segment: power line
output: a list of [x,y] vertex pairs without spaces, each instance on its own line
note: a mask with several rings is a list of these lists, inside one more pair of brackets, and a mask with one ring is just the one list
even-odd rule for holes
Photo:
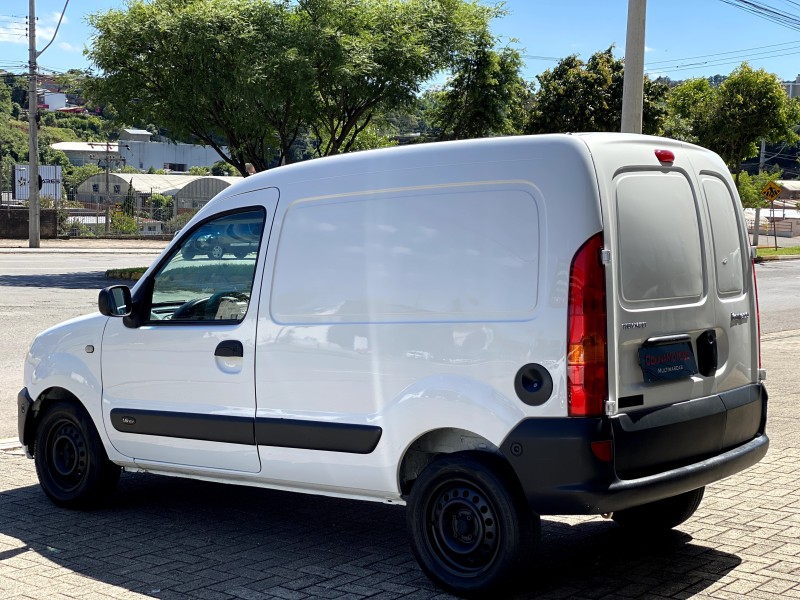
[[689,57],[680,58],[665,60],[648,62],[649,65],[669,63],[675,63],[687,60],[696,60],[702,58],[712,58],[717,56],[721,56],[733,54],[740,54],[757,50],[765,50],[773,47],[777,53],[781,47],[781,50],[790,49],[792,48],[782,48],[786,46],[796,46],[800,45],[800,41],[792,41],[769,45],[749,48],[738,50],[727,51]]
[[720,0],[721,2],[750,13],[760,18],[788,28],[800,31],[800,16],[792,13],[781,11],[772,6],[752,0]]

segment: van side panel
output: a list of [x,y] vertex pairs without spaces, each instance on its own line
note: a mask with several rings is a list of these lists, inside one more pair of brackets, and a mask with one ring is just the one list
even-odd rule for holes
[[[488,143],[440,145],[389,154],[389,163],[377,152],[373,161],[330,161],[348,167],[318,174],[318,179],[281,184],[281,198],[269,250],[264,292],[259,312],[257,359],[257,419],[288,419],[379,426],[383,432],[373,453],[359,454],[271,446],[268,439],[258,441],[263,479],[275,482],[311,483],[330,492],[359,488],[361,495],[399,497],[397,468],[407,448],[429,431],[461,430],[482,440],[484,449],[498,448],[510,429],[529,416],[566,416],[565,369],[566,298],[570,262],[579,245],[602,228],[596,182],[586,146],[566,136],[543,136],[537,139],[510,139]],[[552,380],[552,393],[535,406],[523,403],[515,392],[515,378],[521,367],[532,362],[543,366]]]

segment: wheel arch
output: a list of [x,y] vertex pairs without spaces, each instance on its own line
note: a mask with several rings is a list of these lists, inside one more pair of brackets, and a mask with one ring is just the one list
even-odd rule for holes
[[71,403],[83,410],[91,419],[91,414],[78,396],[69,390],[59,386],[52,386],[39,393],[33,400],[31,406],[30,417],[26,420],[22,439],[20,440],[23,446],[26,447],[31,457],[35,455],[35,444],[36,434],[43,415],[49,406],[58,401],[63,401]]
[[440,457],[447,455],[464,454],[481,455],[491,459],[502,465],[506,475],[521,489],[521,484],[507,460],[496,445],[481,435],[468,430],[456,428],[439,428],[425,432],[408,445],[399,462],[397,475],[399,488],[403,496],[410,494],[413,484],[425,468]]

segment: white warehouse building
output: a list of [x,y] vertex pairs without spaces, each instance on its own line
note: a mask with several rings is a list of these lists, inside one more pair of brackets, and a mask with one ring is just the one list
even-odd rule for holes
[[87,164],[104,164],[107,159],[114,166],[128,165],[144,171],[152,169],[179,172],[186,172],[193,166],[210,167],[221,158],[212,148],[190,144],[171,142],[152,142],[150,132],[137,129],[123,129],[118,142],[59,142],[51,145],[52,149],[64,151],[72,165],[81,166]]

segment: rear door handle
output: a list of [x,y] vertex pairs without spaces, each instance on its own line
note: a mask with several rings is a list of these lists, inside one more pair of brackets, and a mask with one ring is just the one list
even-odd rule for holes
[[697,340],[698,364],[698,372],[705,377],[710,377],[716,373],[718,366],[718,350],[716,334],[712,328],[700,334]]
[[219,343],[215,350],[215,356],[228,358],[233,357],[243,357],[244,350],[242,342],[235,340],[227,340]]

